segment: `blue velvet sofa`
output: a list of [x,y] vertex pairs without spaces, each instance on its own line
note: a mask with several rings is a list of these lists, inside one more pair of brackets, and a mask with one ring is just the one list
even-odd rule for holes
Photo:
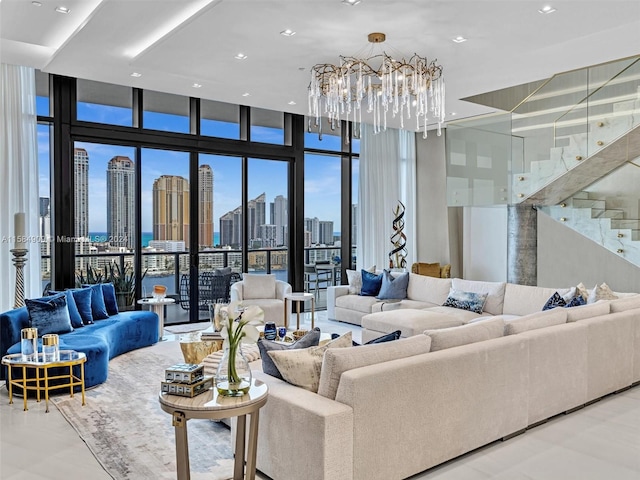
[[[129,351],[157,343],[159,339],[159,319],[156,313],[148,311],[126,311],[102,320],[97,320],[93,323],[59,336],[60,350],[73,350],[85,353],[87,357],[85,365],[85,384],[87,388],[106,382],[108,374],[108,364],[110,359]],[[29,316],[26,306],[0,314],[0,356],[13,353],[21,353],[20,336],[21,329],[29,326]],[[6,379],[6,366],[2,366],[0,373],[0,379]],[[42,351],[41,339],[38,339],[39,351]]]

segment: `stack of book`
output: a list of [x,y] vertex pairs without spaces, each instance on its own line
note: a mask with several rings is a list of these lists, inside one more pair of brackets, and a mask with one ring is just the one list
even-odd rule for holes
[[220,332],[213,331],[212,327],[207,329],[202,331],[200,337],[201,341],[214,341],[218,340],[222,341],[223,339],[222,334],[221,336]]
[[161,381],[161,391],[165,393],[187,397],[193,397],[202,393],[210,389],[213,385],[213,377],[204,375],[204,367],[201,365],[182,363],[173,366],[165,370],[165,381]]

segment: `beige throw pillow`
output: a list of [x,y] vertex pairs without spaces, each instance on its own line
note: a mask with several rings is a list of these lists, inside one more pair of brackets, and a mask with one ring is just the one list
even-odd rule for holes
[[365,366],[430,352],[431,338],[424,335],[417,335],[412,337],[376,344],[364,345],[348,348],[331,349],[326,351],[323,358],[318,390],[318,394],[331,399],[335,399],[341,375],[346,371]]
[[600,300],[613,300],[618,298],[611,289],[605,282],[600,285],[596,285],[592,291],[591,291],[587,300],[587,304],[592,304]]
[[285,380],[289,383],[313,392],[317,392],[319,386],[323,357],[326,350],[334,348],[344,348],[352,346],[352,332],[348,332],[343,335],[321,346],[293,350],[269,351],[268,353]]
[[432,338],[431,351],[435,351],[473,343],[501,337],[504,335],[504,321],[502,317],[498,318],[461,326],[441,329],[427,330],[424,333]]
[[269,274],[267,275],[251,274],[244,273],[243,278],[243,299],[272,299],[276,298],[276,280],[275,275]]

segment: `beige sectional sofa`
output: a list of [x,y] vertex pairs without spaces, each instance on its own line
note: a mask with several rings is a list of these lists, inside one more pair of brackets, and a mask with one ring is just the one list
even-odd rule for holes
[[[343,371],[339,377],[334,399],[302,389],[257,371],[254,377],[269,384],[269,399],[260,415],[257,467],[276,480],[384,480],[403,479],[494,441],[512,435],[555,415],[580,407],[593,400],[640,382],[640,300],[639,296],[600,302],[597,309],[586,310],[593,305],[535,313],[506,321],[503,315],[481,322],[435,330],[386,344],[385,362],[375,363],[366,346],[344,348],[342,365],[365,365]],[[393,359],[393,349],[404,351],[405,342],[428,341],[430,352]],[[336,364],[341,356],[324,354],[322,369],[337,373]],[[535,291],[524,289],[521,294],[537,298]],[[403,310],[390,312],[400,317]],[[511,307],[517,311],[522,301]]]

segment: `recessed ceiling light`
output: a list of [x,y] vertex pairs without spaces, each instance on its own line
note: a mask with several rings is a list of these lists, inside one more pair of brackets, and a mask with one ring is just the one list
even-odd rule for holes
[[362,2],[360,1],[362,0],[342,0],[342,3],[347,5],[354,6]]
[[296,34],[296,32],[290,29],[287,29],[280,32],[281,35],[290,37]]
[[452,41],[456,43],[462,43],[468,40],[466,38],[462,36],[458,36],[452,39]]
[[141,77],[142,75],[143,74],[136,72],[134,72],[129,75],[132,77]]
[[37,7],[41,7],[42,5],[42,3],[38,1],[32,1],[31,4]]
[[234,58],[239,60],[243,60],[247,58],[247,55],[246,55],[242,53],[237,53]]
[[202,86],[202,84],[197,83],[193,83],[192,87],[195,88],[201,88]]
[[549,5],[547,5],[538,10],[539,13],[544,14],[549,14],[555,12],[556,10],[555,8]]
[[242,94],[243,97],[247,97],[250,96],[250,93],[246,92]]
[[57,13],[66,14],[70,13],[70,9],[66,7],[63,6],[59,6],[55,8],[55,10]]
[[289,101],[288,104],[291,105],[296,105],[296,102],[294,101]]

